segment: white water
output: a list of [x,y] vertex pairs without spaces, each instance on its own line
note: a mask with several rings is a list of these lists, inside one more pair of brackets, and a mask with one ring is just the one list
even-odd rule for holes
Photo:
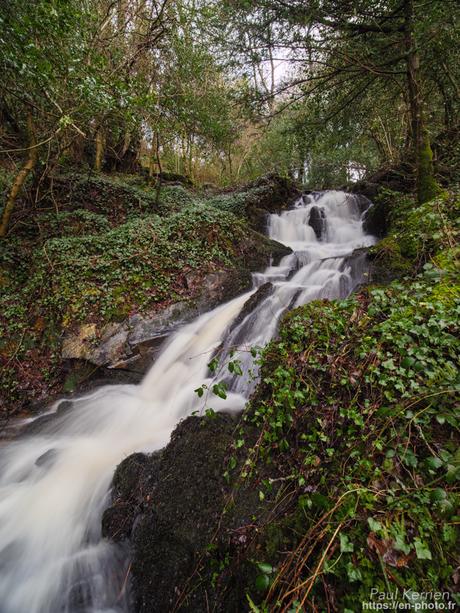
[[[229,351],[236,348],[244,349],[239,355],[246,370],[252,365],[248,347],[264,344],[275,335],[280,316],[290,307],[318,298],[335,298],[347,296],[362,279],[361,262],[345,259],[355,248],[372,244],[374,238],[363,235],[361,218],[355,199],[340,192],[325,192],[299,201],[295,208],[269,218],[269,233],[271,237],[290,246],[294,252],[262,273],[254,275],[254,288],[271,281],[271,293],[233,329],[231,324],[255,289],[205,314],[173,335],[140,385],[106,386],[91,394],[73,401],[70,410],[57,407],[56,419],[36,433],[3,446],[0,455],[0,613],[115,612],[129,609],[125,586],[124,551],[100,537],[101,515],[108,502],[110,482],[116,465],[134,451],[155,450],[164,447],[178,421],[204,405],[193,391],[204,382],[210,382],[207,364],[219,346],[223,363]],[[226,377],[230,390],[226,401],[213,396],[206,400],[216,410],[238,410],[242,408],[254,383],[246,377]],[[324,209],[326,228],[320,242],[308,222],[313,205]]]

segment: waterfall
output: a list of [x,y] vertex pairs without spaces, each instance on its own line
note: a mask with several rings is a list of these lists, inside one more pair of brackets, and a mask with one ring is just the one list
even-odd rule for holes
[[[126,556],[121,548],[101,538],[101,515],[108,503],[110,484],[115,466],[134,451],[155,451],[165,446],[177,422],[194,411],[203,409],[203,399],[193,392],[196,388],[212,381],[207,365],[214,355],[220,356],[222,365],[231,351],[237,350],[245,372],[256,371],[249,348],[266,344],[275,335],[280,317],[287,309],[318,298],[341,298],[349,294],[363,279],[361,258],[350,258],[354,249],[372,244],[375,239],[363,233],[359,199],[341,192],[324,192],[302,197],[292,209],[268,219],[269,236],[289,246],[294,250],[277,265],[255,275],[253,289],[184,326],[167,341],[159,357],[140,385],[121,385],[105,386],[88,395],[52,406],[54,417],[34,433],[3,445],[0,456],[0,613],[114,612],[130,610],[126,591]],[[241,410],[254,386],[253,376],[231,376],[222,366],[218,376],[227,383],[229,390],[226,401],[211,395],[206,402],[216,410]],[[262,285],[268,293],[248,314],[241,316],[243,307]]]

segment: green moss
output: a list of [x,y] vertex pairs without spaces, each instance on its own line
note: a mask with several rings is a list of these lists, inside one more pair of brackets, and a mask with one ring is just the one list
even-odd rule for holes
[[[439,193],[436,198],[419,205],[415,202],[414,198],[387,190],[380,195],[389,211],[389,219],[390,227],[388,238],[382,242],[383,248],[387,248],[392,241],[393,245],[391,249],[394,253],[399,252],[401,256],[410,262],[415,269],[420,268],[423,264],[443,251],[453,248],[457,242],[460,229],[460,197],[457,191]],[[379,251],[379,245],[373,251]]]
[[372,282],[377,283],[385,282],[409,274],[412,268],[412,264],[410,260],[402,256],[400,246],[394,236],[387,236],[369,250],[369,257],[373,260]]
[[425,132],[423,135],[423,140],[422,145],[419,150],[418,169],[417,167],[418,175],[417,187],[418,191],[418,202],[422,204],[435,198],[440,193],[440,188],[436,181],[434,174],[433,161],[433,155],[428,134]]

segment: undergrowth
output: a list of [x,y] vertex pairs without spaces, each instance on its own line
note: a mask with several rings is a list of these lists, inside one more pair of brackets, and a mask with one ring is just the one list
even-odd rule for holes
[[[2,364],[0,387],[5,403],[11,406],[25,398],[44,395],[51,385],[60,360],[60,344],[65,331],[83,322],[106,323],[120,321],[132,314],[160,309],[174,301],[192,299],[199,294],[204,276],[216,270],[229,270],[236,272],[265,266],[272,246],[268,240],[252,231],[244,217],[238,218],[229,210],[197,197],[194,193],[176,185],[163,185],[157,200],[156,190],[139,182],[127,182],[116,176],[70,174],[55,179],[53,190],[40,207],[26,215],[20,210],[12,235],[0,244],[0,360]],[[242,191],[234,197],[239,202],[248,196]],[[225,200],[231,203],[233,195],[228,193]]]

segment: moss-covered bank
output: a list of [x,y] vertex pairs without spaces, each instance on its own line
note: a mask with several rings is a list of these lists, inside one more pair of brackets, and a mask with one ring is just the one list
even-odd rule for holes
[[[203,282],[210,274],[219,273],[219,279],[228,274],[229,282],[218,296],[209,296],[209,304],[214,304],[213,299],[224,300],[250,287],[250,271],[264,269],[271,256],[280,257],[287,249],[257,233],[251,226],[248,213],[261,197],[264,208],[269,209],[271,193],[273,210],[282,206],[279,181],[272,177],[237,192],[225,194],[225,207],[217,196],[210,200],[200,194],[176,185],[165,185],[159,194],[140,177],[71,175],[55,177],[50,188],[50,195],[34,210],[19,206],[13,220],[11,236],[0,245],[0,281],[2,292],[0,300],[0,357],[2,368],[0,379],[0,405],[3,415],[10,415],[62,390],[67,376],[62,369],[61,350],[63,337],[85,325],[99,330],[135,315],[156,314],[178,301],[185,303],[198,299],[209,285]],[[284,205],[289,203],[288,196],[296,193],[295,187],[282,181]]]

